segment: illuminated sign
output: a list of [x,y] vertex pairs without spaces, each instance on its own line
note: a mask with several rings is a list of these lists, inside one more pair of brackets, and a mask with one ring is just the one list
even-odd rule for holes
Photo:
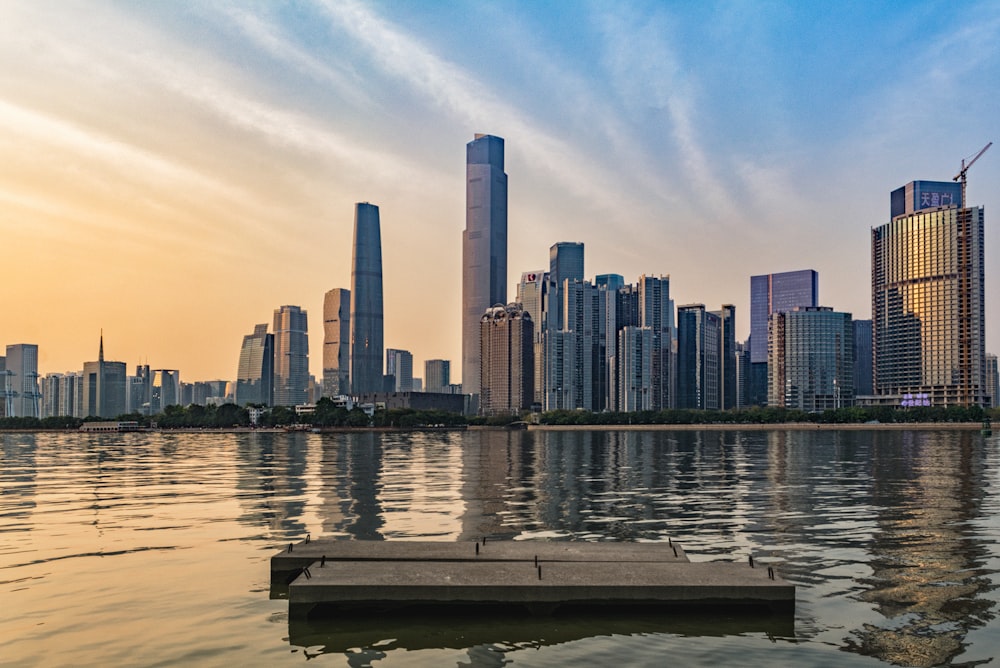
[[929,407],[931,404],[929,395],[924,393],[919,393],[917,394],[904,394],[902,398],[901,405],[903,407]]

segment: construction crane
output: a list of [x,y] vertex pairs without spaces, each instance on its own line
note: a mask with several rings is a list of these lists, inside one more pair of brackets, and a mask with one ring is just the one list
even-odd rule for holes
[[967,163],[965,159],[963,159],[960,171],[953,179],[955,181],[959,181],[961,184],[961,206],[966,208],[966,175],[969,168],[992,146],[993,142],[990,142],[985,146]]

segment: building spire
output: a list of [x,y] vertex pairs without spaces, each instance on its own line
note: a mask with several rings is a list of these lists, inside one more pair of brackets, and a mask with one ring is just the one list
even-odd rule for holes
[[100,338],[99,357],[98,361],[103,363],[104,359],[103,338],[103,329],[101,329],[100,334]]

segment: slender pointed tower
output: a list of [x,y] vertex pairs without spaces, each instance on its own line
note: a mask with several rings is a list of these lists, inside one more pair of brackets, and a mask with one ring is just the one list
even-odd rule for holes
[[384,321],[380,221],[378,206],[367,203],[356,204],[350,300],[350,380],[352,394],[357,395],[383,391],[383,373],[382,369]]

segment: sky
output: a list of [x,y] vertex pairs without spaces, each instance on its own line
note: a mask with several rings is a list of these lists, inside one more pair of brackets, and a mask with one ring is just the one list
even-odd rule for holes
[[[180,370],[182,380],[235,379],[241,339],[286,303],[309,311],[311,372],[322,375],[322,303],[326,290],[350,287],[354,204],[366,201],[380,206],[387,347],[411,350],[417,377],[426,359],[451,359],[453,378],[461,369],[461,238],[465,223],[465,145],[479,132],[504,137],[508,179],[508,299],[513,300],[521,272],[548,268],[548,247],[561,240],[585,243],[585,274],[669,275],[676,304],[736,305],[738,339],[749,334],[749,276],[809,268],[819,271],[820,304],[870,318],[870,229],[889,221],[889,192],[913,180],[952,180],[962,163],[1000,135],[1000,5],[995,2],[694,2],[203,1],[0,0],[0,304],[0,345],[38,343],[40,373],[75,371],[96,358],[102,330],[107,359]],[[993,147],[968,171],[968,199],[986,208],[986,348],[1000,353],[1000,235],[1000,147]]]

